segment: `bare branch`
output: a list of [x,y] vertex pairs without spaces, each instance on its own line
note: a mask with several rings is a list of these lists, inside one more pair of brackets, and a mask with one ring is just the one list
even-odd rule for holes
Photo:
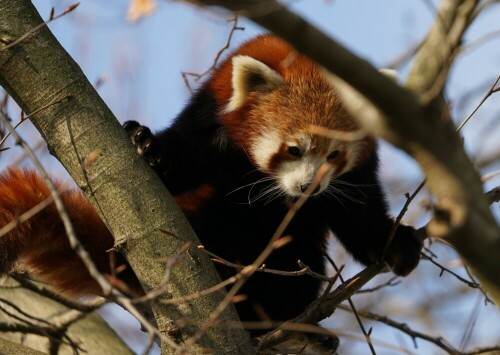
[[474,109],[462,122],[458,127],[456,131],[460,131],[463,127],[472,117],[479,109],[489,97],[493,94],[498,91],[497,85],[500,80],[500,75],[499,75],[491,86],[487,93],[484,96],[479,103]]
[[244,27],[238,26],[238,15],[233,15],[235,16],[227,21],[233,23],[226,42],[224,46],[220,48],[215,57],[211,66],[203,72],[201,73],[186,72],[182,72],[182,76],[185,83],[187,87],[192,94],[194,91],[189,82],[188,77],[194,77],[195,81],[199,81],[211,72],[217,65],[223,53],[230,48],[232,38],[236,30],[244,31]]
[[398,276],[394,276],[385,282],[381,284],[371,288],[364,288],[357,291],[356,294],[368,293],[372,293],[384,288],[389,287],[393,287],[398,285],[402,282],[401,281]]
[[[376,354],[370,335],[372,330],[371,327],[367,332],[366,330],[354,304],[351,297],[350,296],[347,300],[352,311],[361,330],[370,350],[372,354]],[[332,259],[328,257],[328,259],[333,267],[339,275],[339,277],[342,283],[345,283],[345,281],[340,273],[340,271],[333,259]]]
[[14,273],[9,275],[15,280],[23,287],[40,295],[55,301],[68,308],[75,309],[80,311],[89,313],[94,310],[102,306],[103,305],[90,304],[86,304],[66,298],[61,295],[50,290],[46,288],[41,287],[38,285],[27,279],[22,275]]
[[[17,122],[13,129],[16,129],[31,116],[49,107],[58,103],[63,102],[72,98],[71,96],[67,95],[61,98],[57,99],[56,99],[49,103],[41,107],[37,110],[33,112],[29,115],[21,117],[21,118],[18,123]],[[3,136],[0,140],[0,147],[5,143],[6,139],[10,136],[10,132],[7,133],[7,134]],[[0,108],[0,109],[3,113],[3,109]]]
[[[357,311],[361,316],[370,319],[376,320],[401,331],[407,334],[412,338],[415,348],[417,348],[417,339],[425,340],[434,344],[445,351],[449,354],[463,355],[470,354],[479,354],[497,351],[500,350],[499,346],[473,350],[469,352],[462,352],[452,346],[441,337],[434,337],[424,333],[411,329],[407,324],[398,322],[393,320],[388,317],[365,311]],[[339,305],[338,308],[347,311],[351,311],[349,308],[343,305]]]
[[23,42],[30,36],[37,32],[41,28],[45,26],[49,23],[53,21],[66,15],[74,10],[78,7],[79,3],[75,3],[66,8],[61,14],[54,16],[53,7],[51,13],[49,20],[39,24],[15,40],[11,41],[4,38],[0,38],[0,42],[1,42],[7,45],[0,47],[0,51],[4,51],[17,45]]
[[447,272],[455,277],[459,280],[464,283],[468,286],[472,288],[479,288],[479,284],[475,282],[467,280],[451,270],[447,268],[435,261],[433,257],[429,256],[424,253],[422,253],[422,258],[429,261],[433,264],[441,269],[440,275],[438,276],[442,276],[444,272]]
[[[334,291],[310,304],[302,314],[287,323],[296,323],[315,324],[331,315],[336,307],[342,302],[349,298],[363,286],[384,269],[384,266],[380,265],[371,265],[350,279],[344,282]],[[284,328],[280,328],[265,337],[259,344],[260,347],[265,348],[270,347],[274,344],[280,342],[287,337],[288,330]]]

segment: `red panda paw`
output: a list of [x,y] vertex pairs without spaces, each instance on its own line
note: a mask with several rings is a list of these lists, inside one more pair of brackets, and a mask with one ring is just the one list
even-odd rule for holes
[[387,253],[386,262],[395,274],[401,276],[406,276],[418,265],[420,258],[420,254],[422,246],[423,245],[417,231],[413,227],[409,226],[400,225],[397,230],[396,234]]
[[156,138],[148,127],[140,125],[137,121],[126,121],[123,125],[123,127],[130,137],[133,144],[136,148],[137,153],[144,158],[144,159],[150,166],[154,168],[160,164],[160,160],[162,153]]

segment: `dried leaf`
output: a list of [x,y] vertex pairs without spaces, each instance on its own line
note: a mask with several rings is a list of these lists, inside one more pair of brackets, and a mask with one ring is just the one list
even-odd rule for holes
[[86,168],[90,167],[97,159],[101,154],[103,152],[99,149],[95,149],[95,150],[89,153],[84,161],[83,166]]
[[156,8],[156,4],[155,0],[131,0],[129,8],[127,12],[127,22],[136,22],[141,18],[150,15],[154,12]]

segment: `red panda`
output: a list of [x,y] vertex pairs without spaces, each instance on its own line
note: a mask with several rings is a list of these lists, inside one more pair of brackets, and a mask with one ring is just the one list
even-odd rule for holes
[[[354,141],[335,140],[311,133],[311,124],[345,132],[356,132],[361,128],[344,108],[336,92],[317,65],[277,37],[265,34],[245,43],[215,69],[170,127],[155,134],[135,121],[126,122],[124,126],[137,150],[157,173],[189,220],[205,248],[226,260],[243,265],[251,264],[265,247],[288,210],[289,203],[300,197],[311,183],[322,164],[329,162],[332,168],[283,233],[292,240],[273,252],[265,263],[268,268],[289,271],[299,270],[298,259],[316,272],[324,274],[327,239],[330,229],[355,259],[364,264],[379,262],[393,224],[377,175],[378,166],[377,145],[373,137],[366,136]],[[98,288],[70,249],[55,209],[51,206],[0,239],[0,273],[25,269],[37,278],[54,284],[58,289],[75,294],[98,292]],[[287,320],[296,316],[317,297],[322,282],[309,276],[291,277],[256,272],[241,291],[247,300],[236,304],[241,319],[248,322],[262,319]],[[79,238],[89,249],[101,271],[110,272],[105,251],[113,247],[113,239],[90,205],[78,191],[66,191],[62,195]],[[48,192],[40,178],[31,172],[9,171],[0,180],[0,225],[4,225],[48,196]],[[406,275],[418,265],[421,245],[414,227],[399,226],[384,260],[397,275]],[[234,268],[218,264],[216,268],[223,279],[235,274]],[[138,289],[138,282],[129,274],[124,277],[133,289]]]

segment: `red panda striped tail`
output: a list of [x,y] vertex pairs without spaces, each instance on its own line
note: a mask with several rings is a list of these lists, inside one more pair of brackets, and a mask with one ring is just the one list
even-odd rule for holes
[[[49,284],[68,295],[99,294],[101,290],[97,283],[92,279],[81,260],[71,248],[62,222],[54,203],[50,203],[27,220],[23,221],[23,214],[35,207],[47,202],[50,192],[42,178],[35,171],[10,169],[0,176],[0,232],[0,274],[5,274],[11,271],[27,272],[35,279]],[[56,185],[78,238],[93,259],[97,267],[101,272],[109,274],[110,270],[109,255],[105,252],[113,247],[113,239],[110,233],[93,208],[80,191],[57,182]]]

